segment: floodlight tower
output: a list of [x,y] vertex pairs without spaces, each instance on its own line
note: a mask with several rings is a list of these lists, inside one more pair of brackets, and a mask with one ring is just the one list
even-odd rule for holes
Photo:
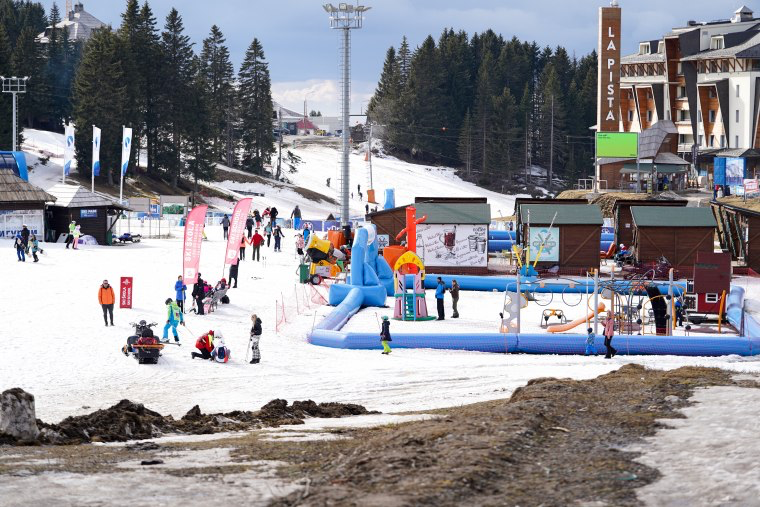
[[27,81],[30,77],[8,77],[0,76],[0,81],[2,84],[2,92],[12,94],[12,151],[17,151],[17,95],[26,93]]
[[349,160],[350,148],[349,144],[350,128],[349,120],[350,116],[350,30],[362,28],[363,16],[371,7],[341,3],[337,7],[330,4],[324,4],[323,8],[329,14],[330,28],[342,30],[341,37],[341,48],[342,57],[340,66],[341,76],[341,106],[342,128],[342,148],[340,170],[340,184],[341,226],[349,225]]

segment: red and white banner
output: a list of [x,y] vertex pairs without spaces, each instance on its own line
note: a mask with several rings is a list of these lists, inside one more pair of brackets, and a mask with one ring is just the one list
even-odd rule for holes
[[243,235],[245,228],[245,223],[251,208],[252,198],[246,198],[239,201],[234,208],[229,229],[228,240],[225,258],[225,265],[235,265],[238,261],[238,254]]
[[132,308],[133,282],[133,277],[120,277],[120,308]]
[[760,192],[760,187],[758,179],[743,179],[745,197],[756,194]]
[[197,282],[202,243],[206,212],[208,207],[207,205],[202,205],[191,210],[186,219],[184,235],[183,256],[183,283],[187,285],[193,284]]

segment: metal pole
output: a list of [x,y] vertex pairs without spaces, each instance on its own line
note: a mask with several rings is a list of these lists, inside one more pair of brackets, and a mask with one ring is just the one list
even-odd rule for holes
[[14,91],[12,94],[12,151],[17,151],[17,95]]
[[368,148],[369,174],[370,178],[370,189],[374,189],[373,181],[372,164],[372,153],[371,149],[372,141],[373,126],[370,122]]
[[640,135],[638,135],[637,138],[637,157],[636,161],[637,167],[637,188],[636,193],[639,193],[641,190],[641,184],[640,161]]
[[520,272],[518,269],[516,272],[516,282],[517,302],[512,303],[517,305],[516,328],[516,333],[518,336],[521,331],[521,297],[522,299],[521,291],[521,279]]
[[598,300],[599,290],[598,292],[599,276],[598,269],[595,269],[594,272],[594,335],[598,334],[598,322],[599,314],[598,307],[599,309]]
[[675,303],[673,298],[674,296],[673,288],[674,276],[674,269],[670,267],[669,274],[668,294],[667,307],[667,314],[669,318],[667,322],[667,336],[672,336],[674,327],[676,323],[674,320],[673,309]]
[[552,94],[551,113],[550,143],[550,152],[549,171],[547,181],[547,189],[549,193],[551,193],[553,170],[554,141],[554,97]]
[[342,157],[341,178],[342,182],[341,193],[341,226],[346,226],[349,222],[349,126],[350,104],[350,70],[349,66],[350,60],[350,28],[343,28],[343,55],[342,122]]
[[279,143],[278,167],[278,176],[281,177],[281,172],[282,150],[282,136],[283,138],[282,129],[282,109],[280,106],[278,113]]
[[[119,167],[120,171],[120,194],[119,203],[123,205],[123,189],[124,171],[120,163]],[[122,128],[122,143],[121,143],[123,146],[124,131],[125,127],[123,125]],[[122,149],[123,151],[123,147],[122,145]]]

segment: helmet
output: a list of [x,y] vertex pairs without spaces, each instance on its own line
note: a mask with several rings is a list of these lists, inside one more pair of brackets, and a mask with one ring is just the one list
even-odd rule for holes
[[382,320],[386,321],[388,320],[388,316],[387,315],[383,315],[382,318]]
[[143,327],[147,325],[147,322],[144,320],[140,320],[139,323],[139,325]]

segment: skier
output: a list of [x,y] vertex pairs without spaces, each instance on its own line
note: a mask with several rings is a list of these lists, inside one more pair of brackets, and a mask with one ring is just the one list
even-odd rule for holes
[[267,239],[267,247],[270,247],[272,232],[272,228],[271,223],[266,225],[264,229]]
[[311,232],[308,226],[305,226],[303,232],[303,236],[305,245],[309,244],[308,243],[309,237],[311,233]]
[[381,339],[381,343],[383,347],[383,351],[382,354],[387,355],[391,353],[392,351],[389,345],[389,342],[392,341],[391,336],[389,331],[390,325],[389,319],[387,315],[382,316],[382,322],[380,335]]
[[16,249],[17,253],[18,262],[25,262],[25,247],[21,235],[17,234],[13,244]]
[[230,225],[230,221],[227,215],[224,215],[221,224],[223,228],[223,239],[228,239],[228,232]]
[[369,214],[369,205],[368,202],[365,206],[365,214]]
[[248,239],[252,238],[252,231],[254,223],[254,219],[250,214],[246,220],[245,227],[246,225]]
[[239,252],[239,259],[241,260],[245,260],[245,252],[246,246],[250,244],[250,243],[247,238],[243,235],[242,234]]
[[331,178],[327,178],[326,181],[326,186],[329,187],[330,187]]
[[604,344],[606,348],[606,354],[605,358],[609,359],[615,355],[616,355],[617,351],[616,349],[612,347],[612,340],[614,333],[614,318],[612,312],[608,312],[607,317],[604,323],[604,338],[605,336]]
[[437,306],[437,310],[438,316],[437,320],[444,320],[444,303],[445,289],[445,285],[441,277],[438,277],[435,295]]
[[304,247],[305,245],[304,236],[300,234],[296,234],[296,246],[297,252],[299,256],[303,256],[304,254]]
[[284,236],[281,229],[279,225],[275,228],[273,235],[274,235],[274,251],[277,252],[281,252],[281,240]]
[[357,184],[357,193],[359,193],[360,195],[361,191],[361,185],[359,184]]
[[587,328],[587,336],[585,344],[585,351],[584,355],[587,356],[592,355],[597,356],[596,348],[594,344],[595,342],[595,335],[592,328]]
[[176,301],[182,312],[185,313],[184,303],[187,296],[185,296],[187,287],[183,282],[183,277],[180,275],[175,283]]
[[298,205],[296,205],[291,214],[291,218],[293,221],[293,229],[297,229],[296,230],[300,229],[301,223],[301,215],[302,217],[301,211]]
[[211,359],[221,363],[227,363],[230,357],[230,352],[224,341],[221,331],[216,331],[214,337],[214,347],[210,354],[211,355]]
[[211,353],[214,349],[213,344],[214,335],[214,331],[210,330],[208,333],[203,335],[197,339],[195,344],[196,348],[200,351],[200,353],[194,352],[191,353],[191,358],[211,359]]
[[98,300],[102,308],[104,321],[105,321],[105,326],[108,327],[108,317],[110,316],[111,326],[114,326],[113,319],[113,312],[115,300],[114,290],[105,279],[99,289],[98,296]]
[[[229,286],[232,288],[237,288],[238,278],[239,262],[234,264],[230,265],[229,276]],[[232,283],[234,279],[234,285],[233,287]]]
[[262,328],[261,326],[262,322],[260,318],[258,318],[256,314],[251,315],[251,320],[253,323],[250,333],[250,341],[252,349],[252,358],[249,364],[255,364],[259,363],[261,358],[260,351],[259,347],[260,337],[262,333]]
[[450,292],[452,300],[452,307],[453,311],[452,318],[459,318],[458,310],[457,306],[458,304],[460,288],[458,283],[454,278],[452,281],[452,287],[449,292]]
[[39,242],[35,235],[31,234],[30,238],[31,248],[31,252],[34,259],[34,263],[39,261],[37,254],[37,252],[43,253],[43,251],[39,246]]
[[167,343],[168,339],[168,331],[171,326],[174,338],[176,343],[179,343],[179,338],[177,328],[178,324],[185,325],[183,315],[179,307],[171,298],[167,298],[165,302],[167,309],[167,320],[163,330],[162,341]]
[[72,243],[73,241],[73,235],[76,228],[76,222],[72,220],[69,225],[69,229],[68,236],[67,234],[65,245],[66,243],[66,248],[67,250]]
[[29,242],[30,232],[26,224],[22,225],[21,235],[25,250],[28,255],[29,252]]
[[252,248],[252,260],[260,261],[260,249],[262,244],[264,240],[263,236],[260,234],[257,228],[251,240]]
[[198,315],[204,315],[203,300],[205,296],[204,287],[205,282],[201,279],[201,273],[198,273],[197,281],[194,285],[193,290],[191,294],[196,303],[197,310],[196,311]]

